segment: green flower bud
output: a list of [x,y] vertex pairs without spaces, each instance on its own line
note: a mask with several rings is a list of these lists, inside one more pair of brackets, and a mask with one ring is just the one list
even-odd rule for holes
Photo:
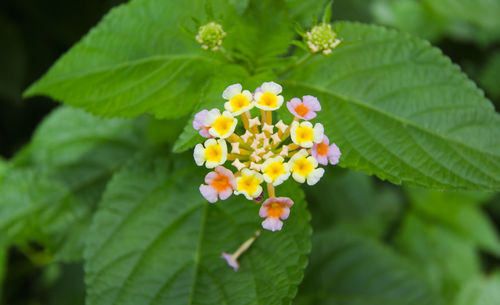
[[305,34],[305,39],[311,53],[316,53],[320,52],[325,55],[327,55],[331,53],[333,49],[339,45],[341,41],[338,39],[336,39],[337,35],[332,29],[330,24],[323,23],[312,28],[313,29]]
[[206,50],[211,49],[209,50],[216,51],[220,47],[224,38],[226,34],[223,30],[221,25],[214,22],[211,22],[207,24],[200,27],[198,33],[195,38],[197,42],[201,44],[202,48]]

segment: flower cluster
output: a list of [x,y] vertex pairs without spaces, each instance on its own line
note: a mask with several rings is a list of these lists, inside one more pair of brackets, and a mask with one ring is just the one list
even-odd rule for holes
[[201,45],[204,50],[210,50],[215,51],[219,49],[222,44],[222,40],[225,38],[226,34],[223,29],[221,25],[214,22],[211,22],[205,25],[204,25],[199,28],[198,33],[195,38],[197,42]]
[[[239,84],[229,85],[221,95],[225,101],[223,113],[219,109],[203,110],[194,115],[193,128],[199,131],[200,136],[207,138],[203,144],[197,144],[194,150],[195,164],[215,170],[206,175],[204,184],[200,185],[200,192],[209,202],[214,203],[219,199],[224,200],[233,194],[245,196],[247,199],[259,202],[263,199],[264,191],[262,184],[266,182],[268,199],[263,202],[258,215],[265,219],[262,223],[263,228],[273,231],[281,230],[284,220],[288,218],[293,201],[286,197],[276,197],[275,187],[281,184],[291,176],[297,182],[315,185],[324,174],[324,170],[317,165],[337,164],[341,154],[339,148],[325,136],[322,123],[311,124],[310,120],[315,118],[321,106],[317,98],[307,95],[300,98],[293,98],[285,104],[294,117],[290,124],[286,124],[281,120],[274,124],[272,113],[283,105],[282,87],[274,82],[264,82],[253,94]],[[235,173],[223,166],[227,160],[236,169]],[[260,115],[252,117],[251,111],[254,107],[260,109]],[[239,116],[243,128],[237,129]]]
[[316,53],[320,52],[324,55],[327,55],[331,53],[333,49],[337,47],[341,42],[337,37],[337,34],[332,29],[331,25],[326,23],[321,24],[313,27],[310,31],[305,34],[305,38],[307,45],[312,53]]

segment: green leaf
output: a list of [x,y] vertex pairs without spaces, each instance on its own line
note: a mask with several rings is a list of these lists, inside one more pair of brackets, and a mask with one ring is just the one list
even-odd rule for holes
[[498,190],[500,186],[500,116],[494,112],[493,106],[463,73],[436,49],[432,47],[425,41],[379,27],[352,23],[346,23],[341,33],[346,41],[360,41],[335,50],[331,56],[317,56],[295,71],[289,80],[284,80],[285,90],[290,96],[316,95],[324,107],[317,117],[325,126],[325,133],[339,146],[342,153],[341,166],[361,170],[398,184],[403,183],[431,188],[454,189]]
[[198,0],[185,1],[181,0],[167,1],[157,0],[147,1],[135,0],[111,10],[96,27],[67,53],[38,81],[25,92],[25,96],[40,94],[48,95],[57,100],[83,108],[95,114],[107,116],[133,117],[145,112],[151,113],[160,118],[175,118],[189,113],[199,96],[197,89],[214,69],[216,60],[204,53],[194,39],[184,34],[178,25],[191,24],[191,16],[204,16],[204,1]]
[[416,213],[410,213],[406,218],[396,237],[396,244],[400,251],[414,260],[416,265],[420,266],[421,270],[425,272],[435,288],[439,290],[446,299],[449,305],[460,289],[473,278],[480,274],[480,263],[479,254],[477,248],[473,242],[451,230],[442,224],[433,220],[421,216]]
[[56,259],[73,260],[81,258],[87,230],[93,211],[109,178],[123,163],[144,146],[146,120],[100,119],[77,109],[66,107],[54,111],[38,128],[28,149],[15,167],[9,169],[4,181],[0,186],[0,228],[13,242],[21,244],[30,241],[36,241],[47,247],[54,255]]
[[455,305],[496,305],[500,299],[500,272],[497,271],[492,274],[486,277],[472,279],[469,283],[465,289],[463,289],[457,298]]
[[306,271],[306,275],[303,283],[300,287],[296,304],[305,304],[374,305],[401,305],[440,304],[439,299],[428,284],[414,266],[377,242],[357,235],[345,230],[334,229],[315,234],[313,238],[313,248],[310,265]]
[[[414,207],[421,215],[441,223],[461,236],[473,242],[480,248],[496,255],[500,257],[500,240],[493,224],[484,211],[482,211],[477,202],[484,201],[489,198],[483,195],[471,193],[460,193],[429,191],[421,189],[411,188],[407,188],[409,197]],[[486,194],[490,197],[494,194]]]
[[241,268],[235,273],[221,257],[221,252],[232,252],[258,229],[262,220],[258,215],[259,205],[248,201],[241,196],[233,196],[228,200],[209,205],[199,193],[197,184],[203,181],[203,172],[194,171],[191,158],[186,165],[179,154],[174,157],[162,152],[154,152],[138,157],[112,179],[104,195],[90,232],[85,254],[86,262],[87,304],[236,304],[288,304],[295,295],[303,274],[303,269],[307,263],[307,254],[310,250],[310,235],[309,216],[301,190],[292,184],[278,188],[278,195],[292,197],[295,202],[281,232],[265,231],[239,260]]

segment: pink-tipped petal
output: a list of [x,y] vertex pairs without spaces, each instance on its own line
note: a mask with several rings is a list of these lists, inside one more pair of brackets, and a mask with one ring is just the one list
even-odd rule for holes
[[214,171],[210,172],[205,176],[205,183],[207,184],[211,184],[212,181],[217,178],[219,174]]
[[325,134],[323,137],[322,143],[324,143],[328,145],[329,145],[329,139]]
[[226,260],[227,264],[231,267],[236,271],[239,269],[239,265],[237,261],[234,259],[233,255],[225,253],[224,254],[223,252],[221,257],[225,260]]
[[282,229],[283,223],[279,218],[272,217],[268,217],[262,222],[262,226],[263,228],[274,232],[274,231],[278,231]]
[[317,98],[313,96],[309,95],[305,95],[307,96],[303,96],[303,102],[306,107],[313,111],[319,111],[322,109],[320,104]]
[[313,155],[317,161],[319,165],[320,164],[323,165],[327,165],[328,163],[328,157],[325,155],[322,156],[320,155],[315,156]]
[[286,220],[289,216],[290,212],[290,208],[289,207],[285,207],[283,210],[283,212],[281,216],[279,217],[283,220]]
[[219,192],[219,197],[221,200],[225,200],[230,197],[233,193],[233,189],[229,187],[228,188],[221,192]]
[[201,136],[205,138],[213,138],[213,136],[209,133],[208,129],[203,128],[199,130],[200,137]]
[[341,156],[341,153],[338,147],[333,143],[329,146],[328,157],[329,160],[332,165],[334,165],[338,163]]
[[208,185],[200,185],[200,189],[199,187],[200,192],[205,199],[211,203],[215,203],[217,200],[217,196],[218,194],[216,190],[212,187]]
[[314,119],[317,115],[314,111],[310,111],[302,118],[305,120],[310,120]]
[[206,109],[202,110],[195,115],[193,122],[193,128],[196,130],[202,129],[204,126],[204,122],[206,117],[208,113],[208,110],[204,110]]
[[262,218],[264,218],[268,216],[267,208],[267,204],[266,207],[263,203],[263,206],[262,204],[259,210],[259,216]]

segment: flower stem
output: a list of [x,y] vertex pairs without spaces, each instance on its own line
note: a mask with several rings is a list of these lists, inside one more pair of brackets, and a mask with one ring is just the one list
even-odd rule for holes
[[267,188],[269,197],[272,198],[270,197],[275,197],[275,189],[273,184],[271,183],[267,183]]
[[260,235],[262,231],[260,229],[258,230],[257,230],[255,234],[241,245],[233,254],[234,260],[235,260],[250,247],[253,243]]

